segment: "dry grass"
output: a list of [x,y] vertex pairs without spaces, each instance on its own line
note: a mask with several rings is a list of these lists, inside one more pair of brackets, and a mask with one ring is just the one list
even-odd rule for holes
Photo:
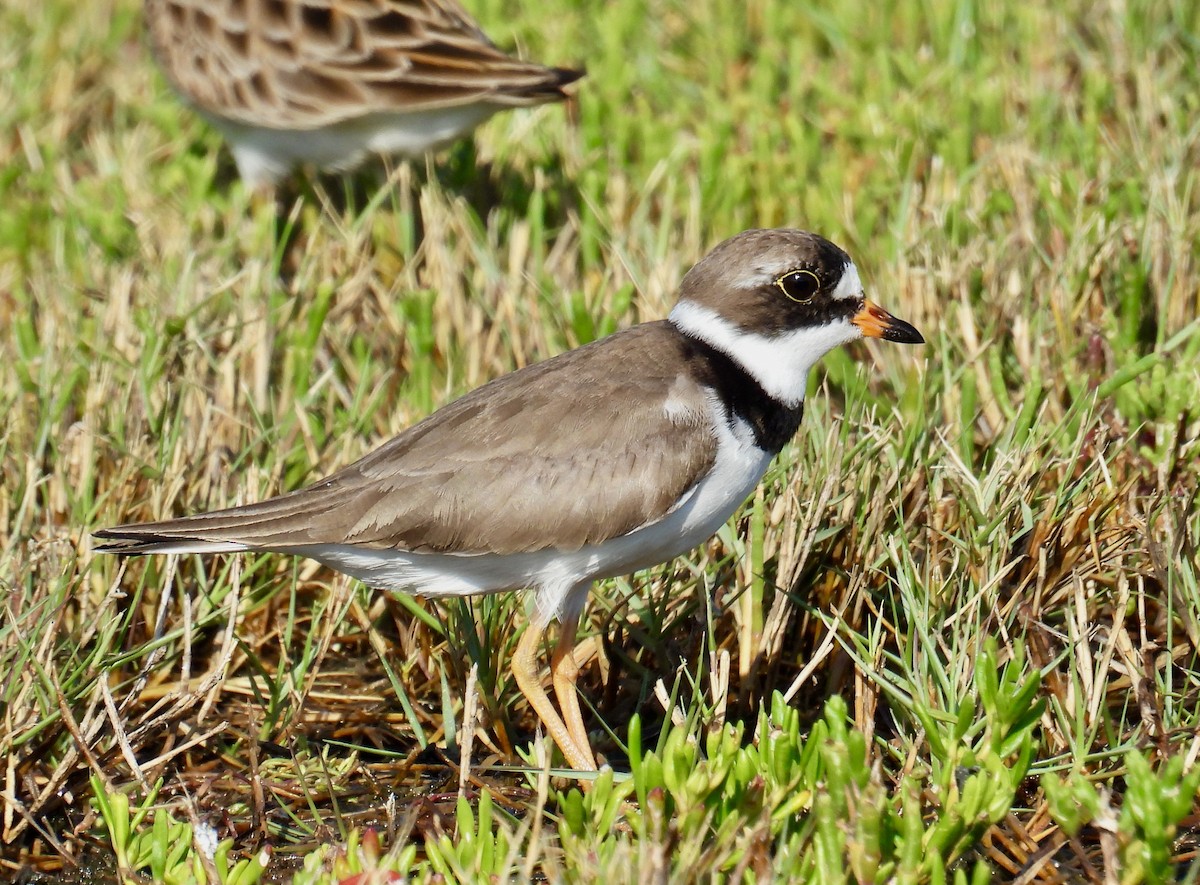
[[[589,66],[578,108],[506,115],[434,162],[297,185],[280,214],[242,192],[215,135],[174,102],[138,45],[135,4],[44,5],[15,0],[0,20],[0,407],[9,418],[0,434],[0,809],[4,867],[58,869],[93,846],[89,775],[117,786],[165,781],[158,801],[214,820],[247,847],[265,840],[287,854],[369,822],[399,833],[435,831],[458,795],[465,694],[473,664],[480,687],[472,784],[527,821],[538,786],[488,769],[521,760],[535,722],[504,666],[524,618],[518,596],[439,606],[387,600],[310,563],[271,557],[120,561],[92,555],[91,529],[261,499],[347,463],[444,402],[497,375],[668,309],[678,276],[714,242],[748,225],[796,224],[824,232],[852,251],[878,299],[927,333],[924,350],[858,346],[826,359],[801,432],[739,518],[703,549],[655,572],[604,584],[584,630],[598,657],[583,676],[597,746],[620,769],[631,714],[655,732],[673,707],[691,723],[748,720],[779,689],[813,722],[828,694],[844,695],[885,787],[938,766],[918,711],[951,718],[970,691],[982,636],[1043,674],[1033,773],[1080,769],[1122,801],[1125,750],[1195,763],[1200,648],[1200,330],[1200,111],[1195,8],[1167,2],[989,9],[949,1],[899,6],[885,24],[865,2],[825,13],[767,0],[745,5],[637,0],[602,5],[474,3],[487,28],[539,58]],[[1028,881],[1117,881],[1128,833],[1095,825],[1067,837],[1032,777],[1008,815],[975,849],[1000,874]],[[698,853],[673,862],[665,845],[631,842],[587,865],[543,828],[514,824],[514,869],[581,881],[624,869],[700,876],[735,863],[701,833],[675,834]],[[1195,847],[1196,808],[1174,846],[1181,874]],[[764,850],[757,869],[784,878],[787,860]]]

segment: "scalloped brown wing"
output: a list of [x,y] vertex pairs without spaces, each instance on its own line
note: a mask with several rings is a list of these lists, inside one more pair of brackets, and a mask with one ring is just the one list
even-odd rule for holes
[[546,67],[510,57],[496,48],[462,7],[452,0],[304,0],[146,0],[144,7],[151,45],[165,73],[179,92],[214,116],[250,125],[285,130],[316,129],[373,114],[431,110],[490,100],[501,106],[528,105],[565,98],[562,87],[580,77],[581,72]]

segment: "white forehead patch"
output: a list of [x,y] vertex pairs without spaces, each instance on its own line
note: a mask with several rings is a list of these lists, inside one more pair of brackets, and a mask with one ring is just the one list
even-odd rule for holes
[[855,264],[851,261],[847,265],[838,284],[830,294],[831,298],[835,300],[862,298],[864,290]]

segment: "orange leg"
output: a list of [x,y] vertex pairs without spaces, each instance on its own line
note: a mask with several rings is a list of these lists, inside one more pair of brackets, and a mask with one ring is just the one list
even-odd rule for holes
[[551,657],[551,672],[556,697],[568,731],[576,746],[585,753],[588,770],[596,770],[596,765],[582,717],[576,685],[579,669],[574,653],[575,641],[578,623],[578,615],[566,618],[562,623],[560,637]]
[[[519,641],[510,666],[518,686],[538,715],[549,734],[561,750],[569,765],[576,770],[595,770],[596,766],[584,733],[577,699],[574,695],[574,674],[564,685],[571,685],[577,731],[583,735],[584,743],[580,745],[555,708],[542,686],[536,656],[547,624],[543,619],[536,617],[530,623]],[[557,676],[555,681],[556,695],[559,691]]]

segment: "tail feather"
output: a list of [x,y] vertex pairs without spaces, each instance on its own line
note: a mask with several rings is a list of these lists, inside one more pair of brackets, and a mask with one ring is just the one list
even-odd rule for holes
[[110,553],[121,555],[140,555],[166,553],[206,553],[241,552],[253,549],[249,545],[233,542],[209,541],[198,539],[175,538],[130,532],[126,534],[121,532],[122,526],[117,528],[96,532],[94,536],[110,542],[95,547],[97,552]]
[[313,508],[321,503],[309,493],[312,487],[252,504],[160,522],[124,524],[94,532],[94,537],[107,542],[98,546],[96,551],[124,555],[139,555],[155,553],[214,553],[272,549],[279,549],[309,541],[305,534],[310,527]]
[[586,70],[554,67],[534,66],[528,77],[504,85],[495,92],[494,97],[505,104],[512,104],[518,106],[565,100],[569,98],[571,94],[566,88],[586,75]]

